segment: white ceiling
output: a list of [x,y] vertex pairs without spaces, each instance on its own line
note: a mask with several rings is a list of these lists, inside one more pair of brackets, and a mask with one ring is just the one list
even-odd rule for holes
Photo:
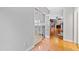
[[64,7],[46,7],[50,10],[55,9],[53,10],[58,9],[62,9]]
[[61,17],[63,12],[63,8],[61,7],[48,7],[48,8],[50,11],[50,18],[56,17],[57,16]]

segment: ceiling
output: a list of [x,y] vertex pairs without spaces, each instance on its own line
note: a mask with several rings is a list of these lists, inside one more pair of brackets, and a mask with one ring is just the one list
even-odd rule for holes
[[50,14],[50,18],[53,18],[58,16],[61,17],[63,12],[63,7],[47,7],[50,12],[49,16]]

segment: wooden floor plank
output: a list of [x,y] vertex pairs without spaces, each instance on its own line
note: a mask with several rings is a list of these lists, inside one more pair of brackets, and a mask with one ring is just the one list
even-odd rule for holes
[[33,51],[79,51],[79,49],[76,44],[75,44],[72,42],[65,41],[61,39],[55,37],[55,36],[51,36],[53,37],[50,37],[50,39],[44,39],[35,46],[32,50]]

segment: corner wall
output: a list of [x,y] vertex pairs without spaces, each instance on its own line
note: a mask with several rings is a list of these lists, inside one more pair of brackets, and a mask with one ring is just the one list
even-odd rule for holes
[[65,7],[63,10],[63,19],[64,17],[63,24],[63,30],[64,40],[67,41],[73,42],[74,40],[74,22],[73,24],[74,16],[74,9],[71,7]]
[[31,46],[32,46],[34,40],[33,36],[33,32],[34,28],[32,27],[34,27],[33,20],[33,15],[34,11],[32,10],[35,8],[29,7],[31,8],[27,7],[0,7],[0,50],[7,50],[12,51],[10,50],[15,51],[13,50],[18,51],[16,50],[21,51],[23,51],[27,49]]

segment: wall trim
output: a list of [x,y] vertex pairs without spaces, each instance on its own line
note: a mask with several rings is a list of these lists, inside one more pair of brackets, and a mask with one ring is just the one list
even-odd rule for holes
[[66,39],[63,41],[74,42],[73,40],[67,39],[66,41]]
[[34,45],[31,45],[30,47],[25,50],[26,51],[31,51],[32,49],[33,47],[34,49]]
[[26,51],[31,51],[33,47],[34,49],[35,45],[42,41],[42,39],[37,40],[39,41],[34,41],[34,44],[30,46],[30,47],[25,50]]

